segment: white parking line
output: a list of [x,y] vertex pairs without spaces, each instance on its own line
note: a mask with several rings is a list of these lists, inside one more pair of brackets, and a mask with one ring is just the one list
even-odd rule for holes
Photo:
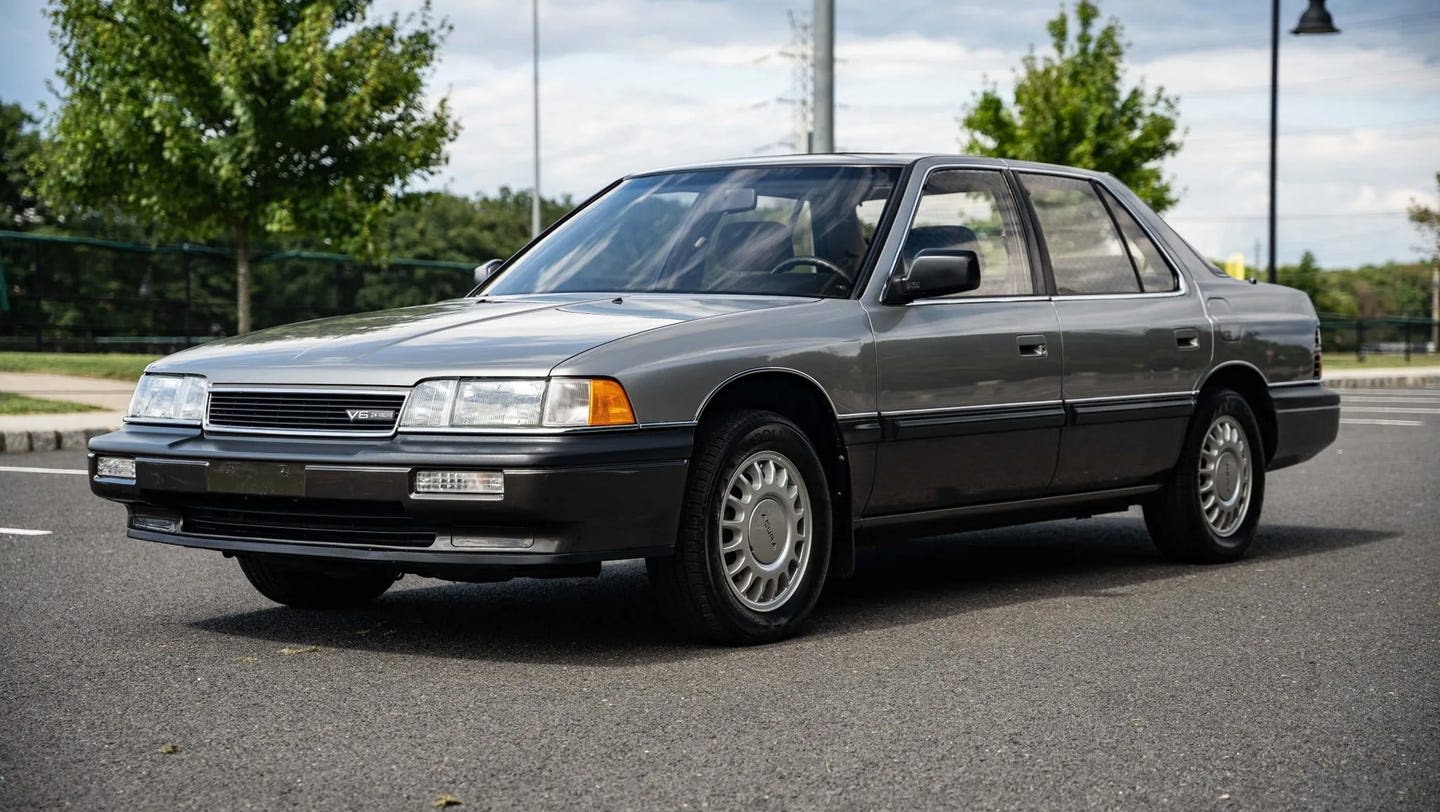
[[10,528],[6,528],[0,527],[0,535],[36,536],[47,535],[51,534],[51,531],[30,529]]
[[1371,413],[1394,414],[1431,414],[1440,415],[1440,408],[1404,408],[1382,407],[1354,407],[1346,408],[1342,406],[1342,413]]
[[1361,425],[1384,426],[1399,426],[1416,427],[1424,425],[1423,421],[1413,420],[1398,420],[1376,419],[1350,418],[1342,418],[1339,422],[1342,424]]
[[1420,404],[1440,404],[1440,397],[1430,398],[1409,398],[1362,396],[1341,397],[1343,403],[1380,403],[1413,405]]
[[68,475],[87,475],[89,471],[82,469],[67,469],[13,466],[0,466],[0,472],[31,473],[61,474]]

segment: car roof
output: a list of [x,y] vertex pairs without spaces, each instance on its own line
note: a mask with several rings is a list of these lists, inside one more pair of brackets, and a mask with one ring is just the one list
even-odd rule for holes
[[747,157],[676,166],[633,173],[626,177],[632,177],[690,171],[768,166],[904,166],[924,161],[935,161],[939,163],[962,163],[967,165],[1055,171],[1098,178],[1109,177],[1107,173],[1054,164],[958,154],[936,153],[828,153],[824,154],[799,154]]

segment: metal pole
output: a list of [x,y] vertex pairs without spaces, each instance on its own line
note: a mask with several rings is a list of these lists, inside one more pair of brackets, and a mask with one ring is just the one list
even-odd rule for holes
[[534,177],[531,212],[531,233],[532,239],[541,233],[541,225],[540,179],[541,175],[540,150],[540,111],[539,88],[539,0],[532,0],[532,79],[533,125],[533,155]]
[[[1435,266],[1432,270],[1432,321],[1431,352],[1440,352],[1440,253],[1438,253],[1435,262]],[[1440,252],[1440,246],[1437,246],[1437,252]]]
[[181,260],[185,286],[185,299],[183,315],[183,324],[186,348],[192,345],[192,331],[191,322],[193,298],[192,293],[192,281],[191,262],[188,244],[182,244]]
[[38,242],[32,244],[33,277],[32,277],[35,305],[35,345],[37,353],[44,350],[43,333],[45,320],[44,309],[44,279],[41,258],[41,246]]
[[1280,0],[1272,0],[1270,125],[1269,138],[1269,197],[1268,220],[1268,254],[1267,281],[1273,285],[1277,280],[1276,255],[1276,189],[1277,165],[1278,76],[1278,56]]
[[814,131],[810,153],[831,153],[835,152],[834,137],[834,0],[815,0],[813,18],[813,103]]

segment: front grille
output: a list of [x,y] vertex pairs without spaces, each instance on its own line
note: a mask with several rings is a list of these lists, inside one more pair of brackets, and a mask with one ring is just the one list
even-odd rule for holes
[[269,498],[240,497],[233,500],[214,500],[202,505],[182,506],[183,532],[198,535],[299,542],[319,542],[352,545],[427,547],[434,543],[438,529],[404,512],[399,505],[364,502],[331,502]]
[[313,432],[383,435],[393,430],[405,401],[405,393],[310,390],[302,391],[214,390],[210,392],[207,425],[218,430],[235,429],[258,431]]

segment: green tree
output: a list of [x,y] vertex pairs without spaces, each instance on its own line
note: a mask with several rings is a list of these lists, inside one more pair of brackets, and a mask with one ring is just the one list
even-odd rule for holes
[[85,212],[112,206],[151,222],[161,240],[223,235],[234,242],[237,327],[241,333],[251,329],[250,243],[258,237],[300,230],[333,237],[345,247],[368,255],[384,251],[376,229],[393,208],[394,197],[410,180],[431,173],[444,162],[444,146],[459,132],[444,99],[433,112],[425,107],[423,86],[448,27],[431,19],[428,4],[415,16],[371,20],[370,0],[57,0],[50,9],[65,95],[40,161],[42,198]]
[[[1440,207],[1433,208],[1423,205],[1420,201],[1412,199],[1411,203],[1408,209],[1408,218],[1431,244],[1421,249],[1431,252],[1431,262],[1435,268],[1440,269]],[[1440,189],[1440,171],[1435,176],[1437,189]]]
[[1074,9],[1078,28],[1072,42],[1070,18],[1064,9],[1047,24],[1054,52],[1040,57],[1033,50],[1023,58],[1011,103],[1005,102],[994,85],[982,91],[966,109],[962,124],[968,136],[963,149],[972,154],[1063,164],[1107,172],[1117,177],[1158,212],[1169,208],[1177,199],[1159,164],[1180,150],[1182,134],[1177,127],[1178,98],[1164,95],[1162,87],[1148,92],[1143,83],[1127,89],[1122,87],[1124,45],[1120,23],[1112,18],[1096,33],[1099,6],[1089,0],[1079,0]]
[[0,221],[8,228],[23,228],[41,221],[39,205],[32,192],[33,181],[28,165],[39,150],[41,142],[39,131],[33,127],[39,122],[18,104],[0,102]]
[[[502,187],[497,195],[468,198],[444,192],[426,192],[408,195],[400,201],[397,210],[387,223],[389,251],[392,256],[425,259],[465,261],[478,263],[494,258],[507,258],[524,246],[530,239],[530,193]],[[549,223],[556,221],[573,207],[573,201],[567,196],[559,199],[541,198],[542,222]]]

